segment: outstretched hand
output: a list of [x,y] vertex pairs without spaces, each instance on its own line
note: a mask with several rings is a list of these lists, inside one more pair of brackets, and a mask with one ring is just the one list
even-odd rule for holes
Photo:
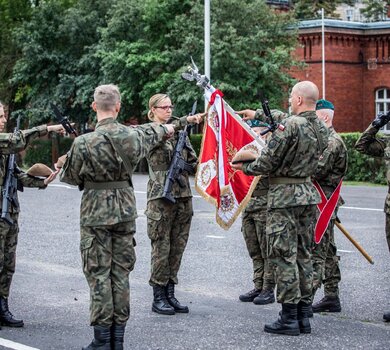
[[200,113],[193,115],[191,115],[187,117],[187,122],[190,123],[198,124],[202,122],[204,118],[207,114],[207,112],[202,112],[204,113]]
[[234,113],[241,115],[242,115],[243,120],[250,120],[254,119],[255,115],[255,111],[254,110],[246,109],[245,110],[237,111]]
[[53,181],[56,177],[59,171],[60,170],[55,170],[57,171],[52,172],[48,177],[44,179],[44,183],[46,186]]

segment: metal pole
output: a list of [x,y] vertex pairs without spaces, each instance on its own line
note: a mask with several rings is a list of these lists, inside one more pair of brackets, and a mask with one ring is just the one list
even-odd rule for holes
[[[205,6],[204,13],[204,60],[205,74],[211,81],[210,62],[210,0],[205,0],[204,5]],[[207,102],[205,100],[205,111],[207,107]]]
[[324,20],[324,10],[323,7],[321,11],[322,17],[322,86],[323,98],[324,100],[326,95],[325,84],[325,39]]

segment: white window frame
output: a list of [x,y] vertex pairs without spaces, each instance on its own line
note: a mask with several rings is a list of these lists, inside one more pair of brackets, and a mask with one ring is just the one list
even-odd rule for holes
[[[375,98],[376,116],[380,113],[385,113],[390,112],[390,88],[380,88],[375,91]],[[389,123],[380,129],[383,133],[387,133],[390,134],[390,123]],[[383,91],[383,98],[379,98],[379,92],[380,92]]]

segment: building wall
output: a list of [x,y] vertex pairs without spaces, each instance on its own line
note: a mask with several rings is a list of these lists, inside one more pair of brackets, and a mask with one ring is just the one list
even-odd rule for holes
[[[382,33],[368,34],[358,30],[348,30],[333,28],[325,32],[325,77],[326,81],[325,88],[325,98],[333,102],[335,106],[335,128],[341,132],[363,131],[372,120],[376,113],[375,98],[375,90],[382,87],[390,88],[390,33]],[[296,57],[307,65],[302,69],[295,69],[290,73],[299,80],[311,80],[320,88],[320,96],[323,97],[322,80],[322,60],[321,34],[320,27],[312,30],[301,30],[299,37],[300,44],[295,53]]]

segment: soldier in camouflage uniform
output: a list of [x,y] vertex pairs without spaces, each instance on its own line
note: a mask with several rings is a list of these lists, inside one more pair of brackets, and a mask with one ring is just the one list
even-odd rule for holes
[[[243,302],[252,302],[258,305],[263,305],[275,302],[274,291],[275,285],[273,271],[266,255],[266,218],[268,185],[268,176],[262,176],[252,194],[251,198],[242,214],[242,228],[241,228],[248,252],[253,264],[253,275],[254,289],[246,293],[239,296],[239,300]],[[254,131],[259,134],[264,128],[258,127],[261,125],[259,121],[252,119],[251,126]]]
[[97,114],[98,121],[95,131],[76,138],[68,155],[61,174],[61,181],[77,186],[84,190],[81,202],[80,215],[80,248],[84,273],[90,288],[90,321],[94,329],[94,338],[90,345],[82,349],[89,350],[95,349],[104,350],[122,350],[125,327],[130,314],[129,295],[129,274],[133,269],[136,258],[134,248],[135,220],[137,215],[134,192],[131,178],[133,169],[140,159],[144,157],[154,145],[174,132],[173,126],[151,125],[145,128],[132,128],[122,125],[116,121],[120,108],[120,94],[116,85],[101,85],[95,89],[92,107]]
[[[9,213],[11,218],[14,223],[10,225],[5,221],[0,218],[0,324],[4,326],[15,327],[23,327],[24,323],[23,320],[15,319],[8,306],[8,299],[13,275],[15,271],[16,259],[16,252],[19,228],[18,223],[18,219],[20,208],[12,205],[9,208]],[[55,131],[60,133],[64,130],[61,125],[48,126],[44,125],[27,130],[21,130],[15,133],[4,133],[7,121],[3,106],[0,102],[0,182],[2,186],[5,180],[8,160],[8,155],[22,150],[33,140],[41,136],[45,135],[50,131]],[[23,186],[30,187],[46,188],[49,183],[54,180],[56,173],[52,173],[48,178],[44,179],[39,178],[28,175],[21,170],[17,175],[18,180]],[[0,210],[2,206],[2,194],[0,194]]]
[[[333,214],[326,231],[323,236],[319,244],[314,246],[312,259],[313,263],[313,292],[311,300],[313,302],[315,293],[321,287],[322,281],[324,284],[324,297],[312,306],[313,312],[340,312],[341,310],[338,285],[341,279],[339,264],[339,258],[337,255],[337,248],[335,244],[334,233],[334,226],[339,206],[344,204],[344,200],[340,197],[339,202]],[[346,147],[342,139],[337,133],[332,126],[334,111],[334,107],[332,103],[326,100],[318,100],[316,106],[316,112],[319,119],[323,121],[329,130],[328,145],[321,157],[315,174],[312,178],[320,185],[328,200],[346,173],[348,157]]]
[[[293,115],[283,120],[280,125],[272,134],[266,147],[255,161],[245,164],[231,165],[236,169],[242,169],[247,175],[269,175],[269,188],[267,202],[267,224],[266,228],[267,242],[267,256],[276,267],[277,299],[282,305],[282,311],[277,321],[271,324],[266,324],[264,330],[270,333],[294,335],[311,332],[311,328],[308,315],[312,290],[312,274],[311,251],[316,211],[316,206],[320,201],[320,197],[310,178],[315,172],[321,154],[326,147],[328,132],[325,126],[318,118],[315,113],[315,106],[318,99],[318,88],[312,82],[304,81],[295,85],[291,92],[290,102]],[[254,111],[242,113],[252,118],[256,115]]]
[[[147,208],[145,212],[147,219],[147,229],[152,248],[151,255],[151,275],[149,283],[153,288],[153,297],[152,310],[160,314],[171,315],[177,313],[189,313],[188,307],[180,303],[175,296],[174,288],[178,281],[177,275],[179,270],[182,258],[188,239],[193,212],[192,203],[192,197],[189,180],[189,174],[185,171],[181,176],[181,184],[176,180],[173,186],[172,195],[176,200],[174,204],[164,199],[162,195],[169,168],[177,141],[177,136],[159,143],[152,148],[146,157],[149,165],[149,180],[147,188]],[[172,119],[173,106],[169,96],[165,94],[156,94],[150,98],[148,117],[154,124],[161,125]],[[183,158],[192,168],[194,174],[197,166],[197,157],[188,138],[183,153]],[[189,123],[199,123],[204,115],[204,113],[180,118],[173,118],[173,123],[181,127]]]
[[[389,190],[385,201],[384,208],[386,219],[385,229],[388,246],[390,252],[390,139],[386,137],[378,137],[377,135],[378,131],[390,121],[390,111],[386,114],[379,114],[367,129],[363,133],[355,145],[356,150],[360,152],[371,156],[384,158],[386,163],[387,171],[387,181],[389,186]],[[384,321],[390,322],[390,312],[385,312],[383,316]]]

